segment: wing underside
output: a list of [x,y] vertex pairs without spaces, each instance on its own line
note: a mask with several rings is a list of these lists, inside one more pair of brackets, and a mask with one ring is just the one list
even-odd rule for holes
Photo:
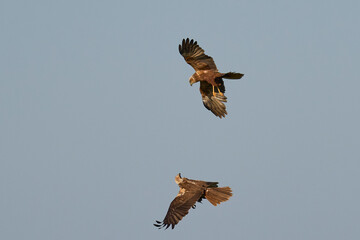
[[[200,91],[202,98],[203,103],[206,108],[212,112],[212,113],[221,118],[226,116],[225,115],[227,114],[226,107],[224,103],[225,102],[227,102],[227,97],[223,95],[225,91],[225,87],[221,88],[220,86],[218,89],[216,87],[213,95],[213,86],[207,82],[201,80],[200,85]],[[219,92],[218,93],[219,89],[222,94],[220,94]]]
[[192,208],[195,204],[201,197],[203,193],[201,189],[189,191],[183,190],[185,189],[180,189],[178,196],[171,202],[170,206],[166,215],[163,221],[156,221],[156,224],[153,225],[159,228],[159,229],[164,228],[166,229],[170,227],[173,229],[178,222],[185,216],[188,214],[190,208]]

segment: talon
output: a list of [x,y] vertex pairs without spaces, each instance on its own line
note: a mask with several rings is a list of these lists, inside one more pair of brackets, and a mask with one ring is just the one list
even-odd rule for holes
[[213,95],[215,98],[216,95],[215,90],[215,86],[213,84],[212,88],[213,86]]

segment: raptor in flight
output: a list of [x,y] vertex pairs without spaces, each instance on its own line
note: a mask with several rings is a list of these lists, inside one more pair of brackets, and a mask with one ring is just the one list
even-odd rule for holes
[[196,208],[196,202],[200,202],[204,199],[206,199],[215,206],[220,203],[228,200],[232,195],[232,191],[230,187],[218,187],[218,182],[209,182],[189,179],[181,177],[180,172],[175,178],[175,182],[179,185],[180,189],[179,193],[171,203],[169,207],[168,211],[163,221],[158,221],[153,225],[160,229],[165,227],[166,230],[170,226],[174,228],[177,223],[185,216],[188,214],[190,208]]
[[195,73],[189,78],[190,85],[200,81],[200,91],[202,98],[203,103],[205,107],[218,117],[223,118],[227,113],[225,103],[223,102],[227,102],[227,97],[223,95],[225,92],[225,88],[223,79],[238,79],[242,78],[244,74],[232,72],[224,73],[219,72],[212,57],[205,54],[203,49],[192,39],[187,38],[182,40],[182,44],[178,46],[180,54],[184,57],[185,61],[195,69]]

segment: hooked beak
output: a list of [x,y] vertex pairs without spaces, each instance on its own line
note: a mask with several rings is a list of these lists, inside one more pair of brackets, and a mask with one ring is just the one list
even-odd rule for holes
[[195,83],[196,83],[196,81],[194,77],[190,77],[189,82],[191,86]]

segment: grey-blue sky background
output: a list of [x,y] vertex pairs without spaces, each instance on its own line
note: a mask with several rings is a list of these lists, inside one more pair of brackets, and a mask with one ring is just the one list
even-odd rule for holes
[[[0,239],[48,239],[201,239],[360,239],[360,150],[359,65],[360,61],[359,1],[328,1],[1,1],[0,78]],[[242,80],[226,82],[229,114],[225,119],[218,119],[203,107],[197,84],[190,87],[188,80],[193,70],[178,53],[178,44],[186,37],[194,38],[215,61],[220,71],[238,71],[246,74]],[[219,182],[232,187],[235,196],[217,208],[206,202],[190,212],[174,230],[161,231],[152,226],[155,220],[162,220],[170,203],[179,190],[173,179],[179,171],[186,177]]]

